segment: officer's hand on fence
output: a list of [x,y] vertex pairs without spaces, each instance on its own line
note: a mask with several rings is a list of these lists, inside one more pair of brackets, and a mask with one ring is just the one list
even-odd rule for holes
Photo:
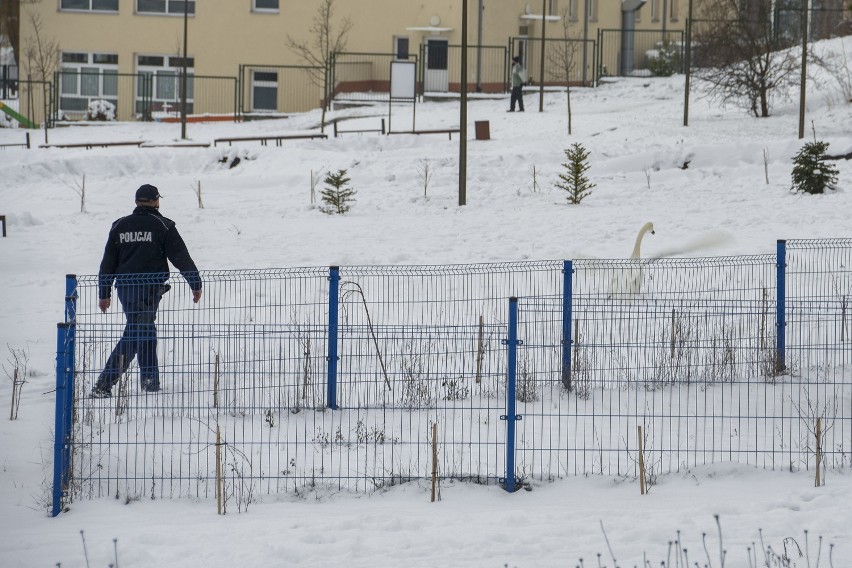
[[98,305],[101,312],[105,313],[109,308],[111,304],[111,300],[110,298],[106,298],[104,299],[99,299]]
[[194,303],[198,303],[200,300],[202,295],[202,291],[203,290],[199,289],[197,290],[193,290],[192,294],[193,300]]

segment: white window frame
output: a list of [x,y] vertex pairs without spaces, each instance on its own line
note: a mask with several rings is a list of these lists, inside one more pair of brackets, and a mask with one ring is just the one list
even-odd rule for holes
[[[86,101],[86,108],[91,100],[107,100],[113,102],[118,101],[118,55],[113,53],[66,51],[60,57],[60,72],[59,85],[60,111],[67,113],[85,113],[86,109],[74,109],[62,108],[62,100],[67,99],[78,99]],[[86,62],[66,62],[62,61],[65,55],[73,55],[80,56],[85,54]],[[95,58],[102,55],[114,57],[116,63],[107,63],[95,62]],[[112,88],[106,89],[105,78],[114,74]],[[95,92],[84,88],[87,84],[91,87],[93,79],[97,81]]]
[[[278,99],[280,95],[279,81],[280,79],[280,73],[278,69],[254,69],[251,73],[251,108],[253,112],[268,112],[272,113],[278,111]],[[275,89],[275,108],[268,108],[258,109],[256,105],[255,96],[255,88]],[[275,80],[258,79],[256,75],[265,73],[275,74]]]
[[59,11],[80,12],[110,13],[117,13],[118,11],[119,0],[114,0],[116,7],[113,9],[106,9],[98,8],[96,9],[92,7],[93,0],[83,0],[87,2],[88,6],[87,8],[69,8],[63,7],[63,0],[60,0],[59,5]]
[[[184,12],[183,8],[177,9],[174,11],[170,11],[170,9],[173,5],[182,4],[184,0],[162,0],[164,3],[164,11],[141,10],[139,7],[139,0],[135,0],[135,13],[142,15],[150,15],[165,16],[182,17]],[[185,0],[189,2],[188,16],[194,16],[195,14],[197,0]]]
[[280,13],[280,0],[275,0],[276,4],[275,8],[263,7],[258,7],[257,4],[258,0],[252,0],[252,11],[259,13]]
[[[180,99],[181,73],[183,72],[182,57],[173,55],[145,53],[147,54],[137,54],[135,62],[137,75],[153,75],[152,90],[150,101],[154,104],[156,113],[170,116],[180,114]],[[187,68],[187,105],[194,104],[194,59],[193,64]],[[160,65],[142,64],[139,60],[149,57],[162,58],[164,64]],[[174,80],[174,84],[170,93],[162,97],[162,89],[167,87],[162,82]],[[138,102],[141,97],[138,83],[135,90],[135,97]]]

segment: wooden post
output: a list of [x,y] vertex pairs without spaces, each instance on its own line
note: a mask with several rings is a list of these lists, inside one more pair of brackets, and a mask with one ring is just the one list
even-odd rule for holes
[[478,343],[476,366],[476,383],[481,384],[481,371],[484,347],[484,319],[482,315],[479,316]]
[[816,436],[816,467],[815,486],[819,487],[823,485],[824,481],[821,476],[822,446],[822,419],[817,417],[816,424],[816,430],[815,434]]
[[643,451],[643,444],[642,427],[637,425],[638,447],[638,456],[640,475],[640,492],[642,495],[646,494],[645,473],[645,469]]
[[222,473],[221,450],[221,437],[219,428],[217,424],[216,433],[216,486],[217,508],[217,514],[222,515],[223,513],[223,484]]
[[7,236],[6,225],[6,216],[4,215],[0,215],[0,224],[2,224],[2,237],[6,237]]
[[307,337],[305,346],[303,370],[303,387],[302,400],[306,401],[311,368],[311,339]]
[[19,372],[18,368],[14,368],[13,385],[11,400],[10,417],[10,421],[15,419],[15,403],[17,394],[18,386],[18,380]]
[[213,405],[214,408],[218,408],[218,400],[219,378],[219,355],[218,352],[215,356],[214,377]]
[[433,423],[432,428],[432,473],[431,496],[431,502],[435,502],[436,498],[437,476],[438,471],[437,448],[437,423]]
[[670,354],[671,359],[675,359],[676,341],[676,313],[675,309],[672,309],[671,324]]
[[[574,361],[572,367],[572,373],[575,373],[575,377],[579,366],[579,321],[578,319],[574,321],[574,340],[573,344],[574,346],[573,355]],[[577,388],[574,384],[572,388]]]

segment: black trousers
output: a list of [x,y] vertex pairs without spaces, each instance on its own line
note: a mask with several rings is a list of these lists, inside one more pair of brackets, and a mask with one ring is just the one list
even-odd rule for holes
[[510,103],[510,110],[514,111],[517,102],[520,111],[525,111],[524,106],[522,90],[523,88],[521,85],[516,87],[512,87]]
[[169,288],[163,285],[151,284],[137,285],[117,286],[116,291],[126,317],[126,324],[122,335],[109,357],[96,385],[98,389],[109,390],[128,369],[134,357],[138,358],[142,390],[159,390],[159,374],[157,350],[157,338],[155,322],[158,306],[163,295]]

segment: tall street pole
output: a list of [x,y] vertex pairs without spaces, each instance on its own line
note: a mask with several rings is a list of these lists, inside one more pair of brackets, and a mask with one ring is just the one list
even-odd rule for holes
[[546,6],[547,0],[542,0],[541,31],[541,45],[539,82],[540,86],[539,93],[539,112],[544,112],[544,82],[545,60],[545,34],[546,12]]
[[477,33],[477,71],[476,92],[482,92],[481,81],[482,51],[483,31],[483,12],[484,8],[483,4],[483,0],[478,0],[478,13],[477,24],[478,28]]
[[590,0],[584,0],[583,17],[584,21],[583,26],[583,86],[587,86],[588,51],[589,20]]
[[467,99],[468,57],[467,51],[468,47],[468,0],[462,0],[462,35],[461,48],[462,52],[461,63],[461,84],[459,148],[459,206],[466,206],[466,177],[467,155]]
[[802,0],[802,8],[803,12],[802,23],[803,30],[802,35],[802,39],[803,43],[802,48],[801,75],[800,86],[800,99],[799,122],[798,139],[804,138],[805,118],[806,84],[807,62],[807,48],[809,36],[808,31],[808,8],[808,0]]
[[187,139],[186,130],[187,108],[187,69],[188,71],[187,60],[188,30],[188,8],[189,0],[184,0],[184,18],[183,22],[184,26],[183,35],[183,59],[182,64],[183,68],[181,84],[181,139]]
[[686,24],[686,33],[685,70],[684,105],[684,110],[683,125],[688,127],[689,115],[690,83],[691,75],[692,34],[693,16],[693,0],[689,0],[688,7],[688,14]]

